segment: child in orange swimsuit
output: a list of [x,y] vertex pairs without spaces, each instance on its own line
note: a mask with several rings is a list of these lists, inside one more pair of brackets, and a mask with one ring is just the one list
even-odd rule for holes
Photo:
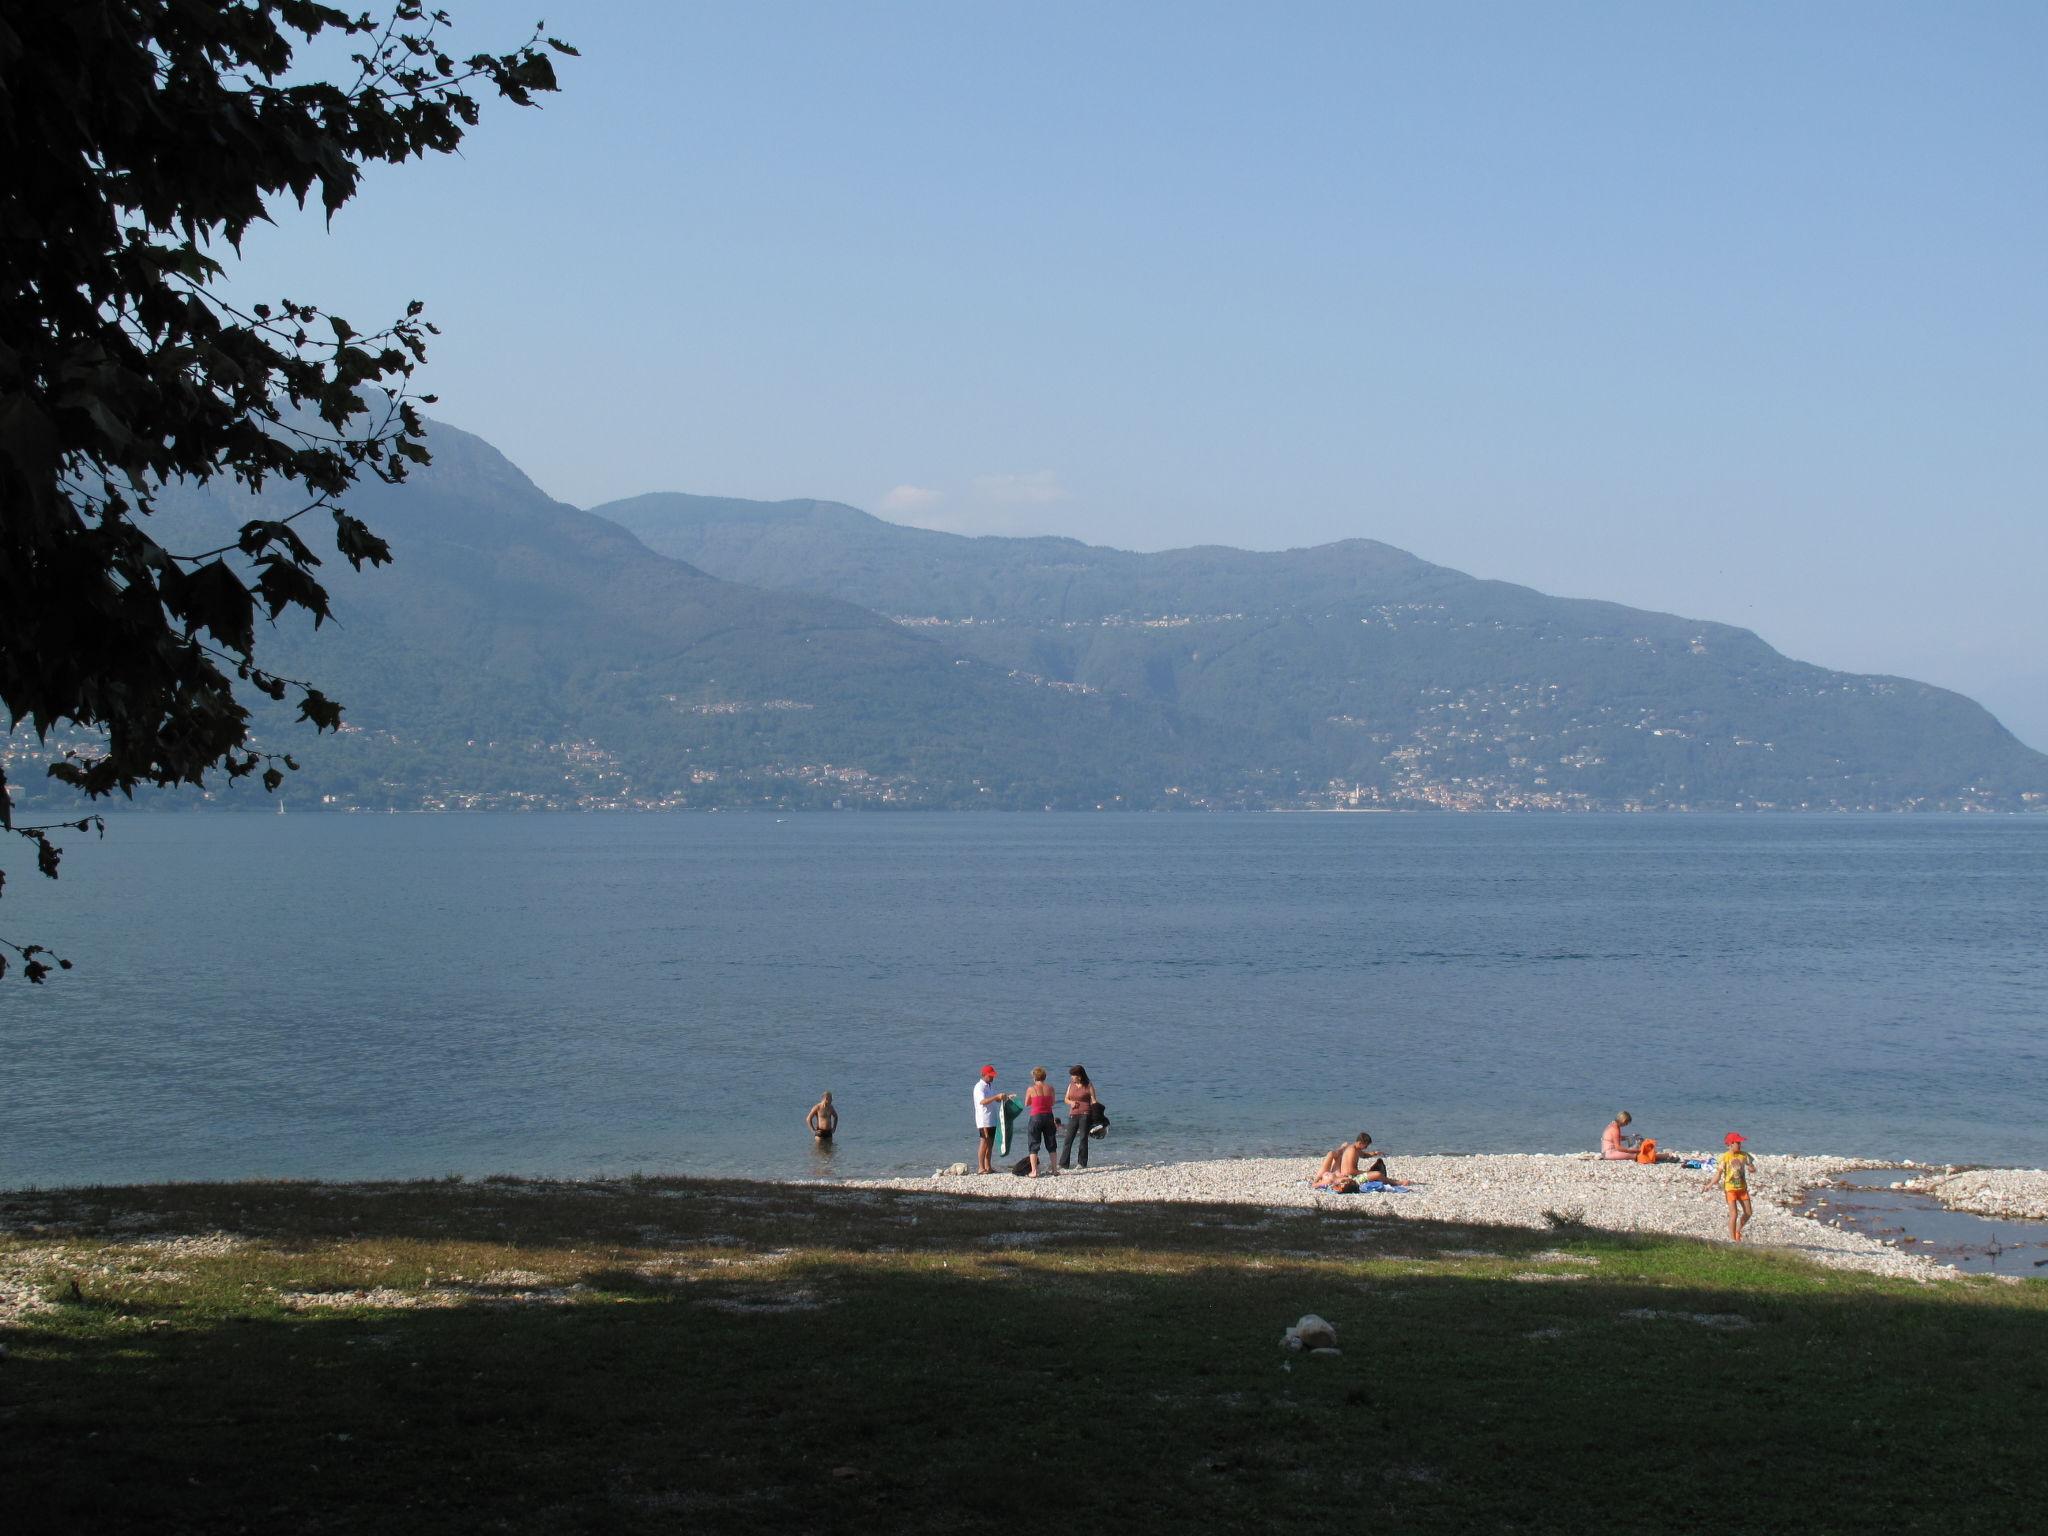
[[1717,1158],[1707,1186],[1709,1190],[1717,1187],[1723,1192],[1728,1209],[1731,1241],[1742,1241],[1744,1230],[1753,1216],[1748,1180],[1755,1165],[1755,1159],[1743,1149],[1744,1139],[1740,1133],[1731,1132],[1724,1138],[1727,1150]]

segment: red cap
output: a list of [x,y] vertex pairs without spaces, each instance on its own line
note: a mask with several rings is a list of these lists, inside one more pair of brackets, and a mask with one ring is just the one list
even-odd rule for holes
[[1724,1139],[1724,1143],[1728,1145],[1733,1145],[1741,1143],[1745,1140],[1741,1133],[1733,1132],[1728,1132]]
[[984,1065],[981,1070],[981,1075],[985,1078],[993,1078],[996,1074],[996,1068],[992,1065]]

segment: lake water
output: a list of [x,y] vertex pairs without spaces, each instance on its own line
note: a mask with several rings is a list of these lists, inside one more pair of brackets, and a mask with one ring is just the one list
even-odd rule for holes
[[[1756,1150],[2048,1165],[2048,818],[941,815],[399,816],[135,815],[113,818],[105,842],[74,834],[57,884],[13,862],[0,931],[52,943],[79,965],[42,988],[0,983],[7,1094],[0,1108],[0,1185],[165,1178],[519,1173],[921,1171],[972,1156],[968,1090],[985,1060],[1020,1092],[1029,1067],[1087,1063],[1115,1122],[1097,1155],[1122,1160],[1310,1151],[1363,1127],[1392,1152],[1585,1148],[1619,1107],[1668,1145],[1701,1146],[1739,1128]],[[827,1087],[845,1116],[838,1151],[819,1159],[801,1117]]]

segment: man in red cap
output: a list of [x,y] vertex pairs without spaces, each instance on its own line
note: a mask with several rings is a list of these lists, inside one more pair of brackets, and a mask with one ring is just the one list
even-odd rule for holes
[[1002,1106],[1013,1095],[997,1092],[993,1086],[997,1071],[993,1065],[984,1065],[973,1087],[972,1099],[978,1138],[978,1174],[993,1174],[992,1151],[998,1117]]
[[1744,1138],[1740,1133],[1729,1132],[1724,1139],[1727,1150],[1717,1158],[1708,1188],[1720,1187],[1724,1195],[1729,1213],[1731,1241],[1742,1241],[1743,1233],[1753,1214],[1748,1182],[1756,1160],[1744,1150]]

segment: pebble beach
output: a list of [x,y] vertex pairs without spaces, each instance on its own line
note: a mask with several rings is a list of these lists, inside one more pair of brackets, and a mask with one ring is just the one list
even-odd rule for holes
[[1969,1169],[1957,1171],[1908,1170],[1901,1173],[1900,1188],[1929,1195],[1950,1209],[1993,1218],[2048,1221],[2048,1169]]
[[[1019,1202],[1056,1201],[1088,1203],[1169,1202],[1239,1205],[1266,1210],[1325,1208],[1388,1218],[1544,1229],[1560,1217],[1609,1231],[1654,1233],[1726,1240],[1727,1214],[1718,1192],[1707,1192],[1707,1173],[1673,1164],[1608,1163],[1591,1154],[1479,1154],[1388,1158],[1394,1173],[1413,1187],[1407,1191],[1337,1195],[1310,1188],[1311,1158],[1249,1158],[1102,1166],[1032,1180],[1003,1172],[985,1176],[939,1172],[927,1177],[838,1181],[838,1187],[895,1188]],[[1849,1169],[1879,1166],[1864,1158],[1762,1155],[1753,1183],[1754,1217],[1745,1240],[1753,1246],[1793,1253],[1831,1267],[1923,1280],[1954,1278],[1954,1268],[1799,1213],[1804,1192]],[[2000,1188],[2036,1202],[2035,1214],[2048,1211],[2048,1173],[2007,1170],[1995,1176],[1979,1171],[1957,1193]]]

